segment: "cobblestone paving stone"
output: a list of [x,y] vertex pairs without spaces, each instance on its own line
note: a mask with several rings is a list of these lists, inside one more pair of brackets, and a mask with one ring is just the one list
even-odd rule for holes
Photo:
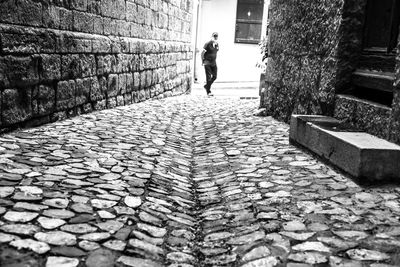
[[270,118],[251,116],[258,104],[256,100],[241,100],[237,98],[208,98],[184,96],[147,102],[94,113],[41,127],[0,136],[0,267],[41,266],[51,267],[166,266],[242,266],[246,267],[267,266],[365,266],[380,267],[400,265],[400,189],[395,187],[363,188],[301,150],[288,144],[288,126]]

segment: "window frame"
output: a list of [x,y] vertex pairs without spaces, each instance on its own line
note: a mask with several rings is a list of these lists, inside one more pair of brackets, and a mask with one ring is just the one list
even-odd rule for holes
[[[237,0],[237,5],[235,23],[235,30],[234,43],[243,44],[257,44],[261,41],[262,31],[262,25],[264,14],[264,4],[265,4],[264,0]],[[239,9],[239,4],[244,4],[255,5],[259,5],[261,8],[261,18],[257,20],[252,20],[248,19],[238,18],[240,10]],[[260,29],[260,35],[257,39],[253,39],[245,38],[238,37],[238,30],[239,24],[259,25]]]

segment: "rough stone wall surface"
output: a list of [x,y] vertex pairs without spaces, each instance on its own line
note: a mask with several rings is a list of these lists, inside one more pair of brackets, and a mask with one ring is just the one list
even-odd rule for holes
[[389,134],[389,141],[396,143],[400,145],[400,88],[397,88],[394,93],[394,98],[392,106],[392,111],[390,119]]
[[400,35],[399,37],[397,49],[398,53],[397,52],[396,63],[395,84],[395,89],[393,99],[392,108],[392,112],[390,120],[391,121],[389,129],[389,140],[396,143],[400,145]]
[[0,129],[4,130],[23,125],[36,125],[95,110],[114,107],[153,98],[159,98],[183,93],[190,89],[191,80],[190,76],[192,5],[192,0],[9,0],[0,1],[0,102],[1,108]]
[[266,89],[263,97],[268,113],[281,120],[288,121],[292,113],[303,114],[332,114],[334,107],[335,83],[338,60],[337,55],[337,49],[339,41],[338,34],[340,26],[343,0],[330,0],[318,1],[306,0],[302,1],[272,0],[270,6],[269,39],[269,57],[266,75]]

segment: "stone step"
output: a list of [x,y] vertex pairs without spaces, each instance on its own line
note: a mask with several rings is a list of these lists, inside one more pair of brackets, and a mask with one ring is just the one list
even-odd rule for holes
[[368,88],[390,92],[394,91],[393,90],[393,85],[395,78],[395,74],[391,72],[383,72],[363,70],[358,69],[353,73],[352,78],[352,83],[357,86],[361,87]]
[[330,117],[314,115],[292,115],[290,126],[290,142],[304,147],[351,175],[362,180],[374,181],[389,180],[400,181],[400,146],[397,145],[364,132],[357,131],[343,125],[340,121]]

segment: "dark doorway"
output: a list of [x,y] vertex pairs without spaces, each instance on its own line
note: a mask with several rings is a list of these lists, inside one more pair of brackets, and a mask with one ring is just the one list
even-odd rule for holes
[[359,62],[356,71],[354,71],[352,76],[353,92],[355,96],[390,106],[393,98],[393,84],[395,76],[396,52],[395,50],[399,33],[400,11],[400,1],[396,0],[367,0],[365,23],[364,26],[362,50]]
[[370,50],[378,52],[384,52],[389,53],[393,52],[397,44],[398,29],[399,23],[399,0],[369,0],[367,4],[366,20],[365,25],[363,45],[365,50]]

